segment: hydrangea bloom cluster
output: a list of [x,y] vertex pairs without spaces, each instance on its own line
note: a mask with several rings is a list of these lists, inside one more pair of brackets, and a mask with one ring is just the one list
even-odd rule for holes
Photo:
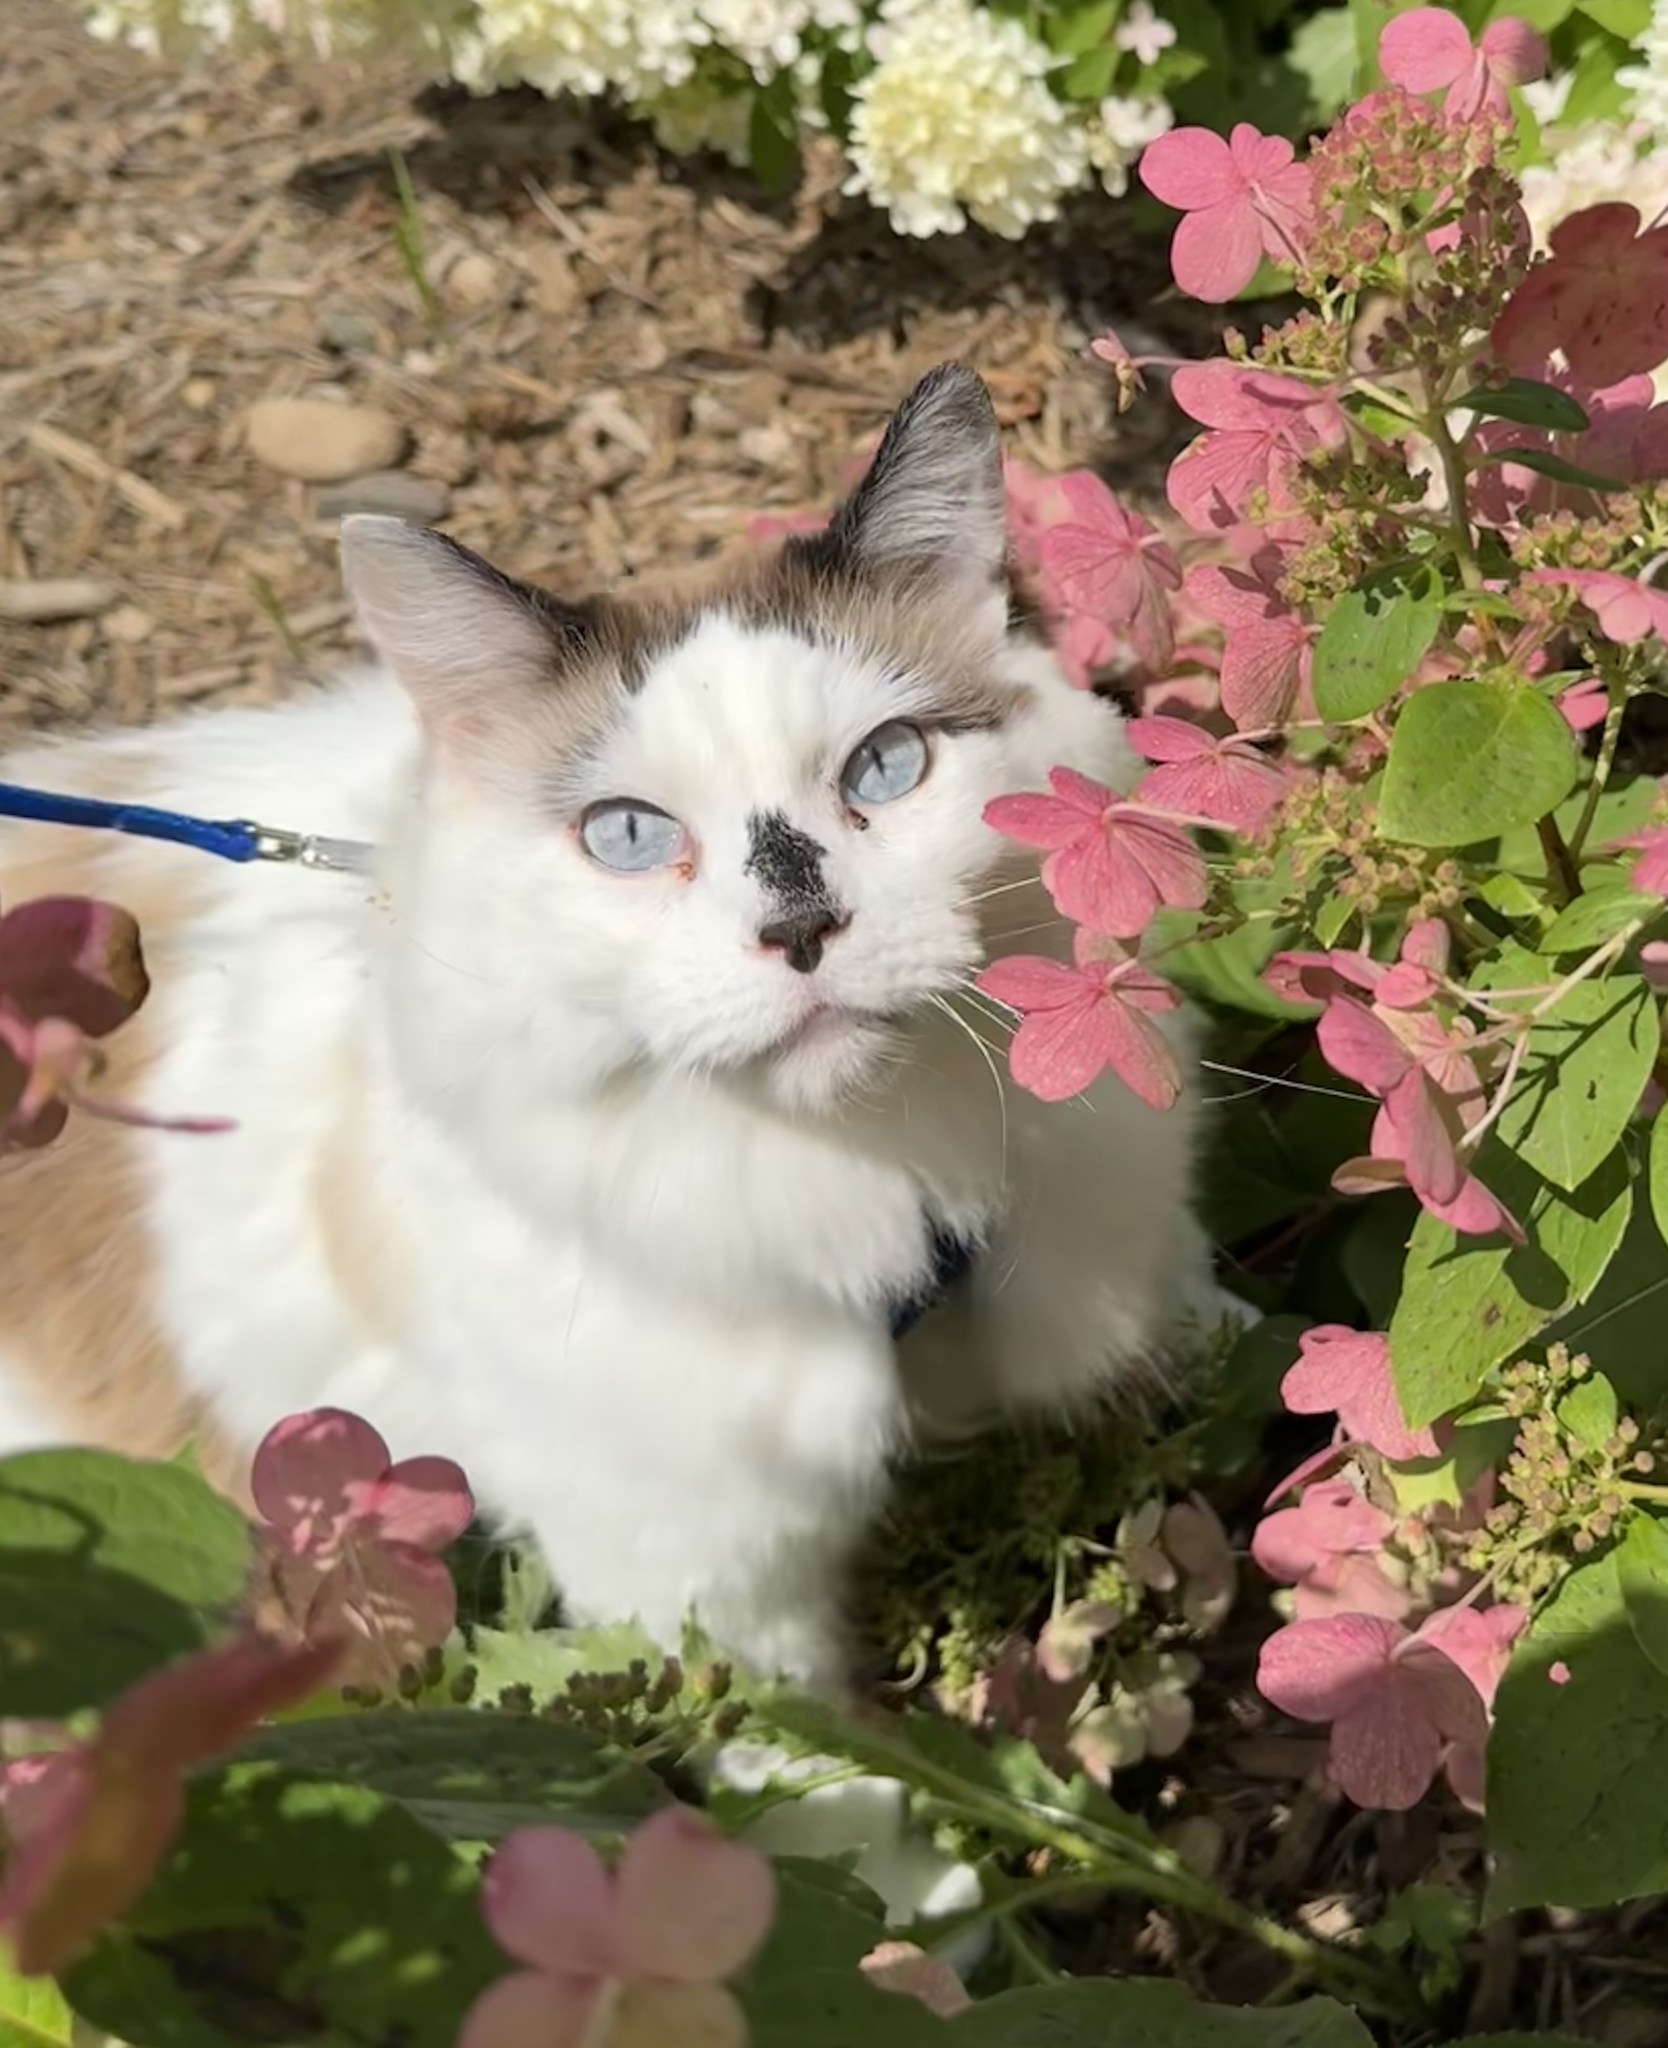
[[[750,160],[759,92],[769,93],[773,131],[790,118],[805,130],[836,126],[851,160],[846,189],[884,209],[898,232],[915,237],[957,232],[974,223],[1009,238],[1055,216],[1062,198],[1094,179],[1119,194],[1143,149],[1172,123],[1158,80],[1177,31],[1150,0],[1128,0],[1107,19],[1094,19],[1100,63],[1086,92],[1068,79],[1076,56],[1046,44],[1015,13],[980,0],[83,0],[94,33],[174,56],[267,40],[324,58],[398,47],[478,93],[523,84],[545,93],[614,98],[651,124],[662,145],[678,153],[713,148],[739,164]],[[837,60],[838,91],[823,92],[829,60]]]

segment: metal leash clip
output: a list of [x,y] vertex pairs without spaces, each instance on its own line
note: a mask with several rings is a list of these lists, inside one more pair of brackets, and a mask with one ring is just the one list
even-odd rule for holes
[[255,859],[296,864],[306,868],[366,874],[373,866],[374,850],[368,843],[263,826],[250,822],[244,827],[252,836]]

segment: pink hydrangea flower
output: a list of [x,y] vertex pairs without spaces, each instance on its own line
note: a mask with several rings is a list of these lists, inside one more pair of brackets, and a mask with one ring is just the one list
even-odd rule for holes
[[1285,724],[1309,699],[1313,643],[1318,629],[1304,621],[1279,593],[1280,551],[1265,548],[1242,564],[1201,564],[1188,571],[1185,588],[1194,603],[1225,630],[1220,670],[1220,706],[1239,728],[1253,730]]
[[1462,20],[1440,7],[1419,7],[1398,16],[1386,24],[1379,42],[1379,61],[1387,80],[1417,95],[1445,92],[1444,117],[1462,125],[1485,113],[1498,118],[1510,114],[1508,89],[1528,83],[1546,74],[1547,46],[1526,22],[1508,17],[1491,22],[1475,45]]
[[1603,723],[1608,714],[1609,704],[1608,692],[1601,678],[1588,677],[1561,692],[1556,701],[1558,710],[1575,733],[1583,733]]
[[1359,1332],[1338,1324],[1312,1327],[1299,1338],[1300,1357],[1281,1382],[1281,1399],[1294,1414],[1335,1412],[1347,1437],[1369,1445],[1394,1462],[1436,1456],[1439,1446],[1430,1428],[1414,1430],[1406,1426],[1393,1380],[1388,1342],[1382,1334]]
[[1394,1621],[1404,1621],[1413,1609],[1413,1599],[1405,1582],[1391,1575],[1381,1554],[1345,1553],[1324,1559],[1296,1583],[1291,1597],[1295,1619],[1313,1619],[1353,1613],[1368,1614]]
[[1171,264],[1178,285],[1192,296],[1211,303],[1230,300],[1251,281],[1263,254],[1284,265],[1300,259],[1314,222],[1312,179],[1288,140],[1263,135],[1251,124],[1239,123],[1226,141],[1209,129],[1186,126],[1156,138],[1143,153],[1138,172],[1153,196],[1185,213],[1172,241]]
[[478,1997],[464,2018],[457,2048],[633,2048],[633,2044],[688,2042],[704,2048],[746,2048],[746,2019],[726,1981],[742,1969],[764,1940],[776,1913],[776,1886],[770,1863],[757,1849],[724,1839],[702,1815],[673,1806],[650,1817],[634,1831],[613,1871],[607,1870],[586,1838],[561,1827],[530,1827],[512,1833],[492,1856],[482,1880],[482,1908],[488,1927],[505,1951],[526,1967],[495,1982]]
[[0,1928],[12,1941],[18,1969],[27,1976],[59,1973],[75,1960],[98,1931],[127,1912],[140,1899],[177,1832],[184,1812],[184,1772],[231,1750],[245,1733],[277,1711],[300,1704],[319,1690],[336,1668],[343,1645],[328,1640],[291,1649],[244,1637],[150,1673],[110,1705],[88,1741],[0,1766],[0,1814],[9,1848],[0,1894]]
[[1346,1479],[1323,1480],[1304,1489],[1297,1504],[1264,1517],[1252,1534],[1252,1556],[1267,1576],[1294,1586],[1341,1555],[1377,1552],[1395,1527],[1390,1516],[1365,1499]]
[[1550,259],[1530,272],[1500,314],[1491,333],[1495,349],[1508,368],[1527,376],[1561,349],[1572,373],[1583,384],[1597,390],[1658,368],[1668,351],[1668,227],[1654,227],[1641,234],[1640,210],[1624,202],[1604,202],[1568,216],[1550,232]]
[[1636,579],[1603,570],[1533,570],[1524,581],[1570,588],[1593,614],[1604,636],[1619,645],[1635,645],[1653,633],[1668,641],[1668,594]]
[[1215,737],[1192,723],[1171,717],[1149,716],[1130,720],[1125,729],[1131,745],[1147,760],[1159,763],[1143,777],[1137,791],[1138,800],[1158,808],[1209,819],[1241,834],[1257,834],[1292,786],[1278,765],[1240,739]]
[[1180,517],[1197,531],[1210,532],[1238,526],[1258,494],[1266,501],[1264,509],[1274,516],[1294,510],[1293,482],[1307,454],[1342,444],[1347,430],[1335,394],[1298,379],[1217,359],[1178,369],[1172,383],[1172,396],[1189,417],[1211,430],[1192,442],[1171,465],[1166,485],[1169,502]]
[[1062,767],[1049,773],[1052,794],[1029,793],[995,798],[985,807],[985,822],[1022,845],[1050,851],[1042,867],[1043,882],[1063,915],[1095,931],[1121,938],[1136,938],[1162,907],[1199,908],[1205,902],[1207,883],[1202,855],[1183,830],[1137,803],[1118,798],[1103,785]]
[[342,1410],[321,1408],[284,1419],[269,1432],[254,1457],[252,1473],[253,1500],[265,1523],[275,1586],[286,1611],[303,1636],[343,1638],[352,1646],[345,1673],[352,1679],[386,1685],[427,1649],[444,1642],[456,1619],[456,1592],[450,1573],[437,1553],[465,1531],[474,1513],[474,1500],[461,1469],[448,1458],[417,1457],[394,1464],[385,1441],[367,1422]]
[[1149,521],[1127,511],[1098,477],[1079,470],[1057,480],[1065,513],[1041,534],[1039,554],[1045,599],[1065,616],[1085,615],[1103,627],[1124,629],[1141,661],[1159,671],[1169,663],[1175,643],[1168,594],[1180,588],[1183,573],[1172,549]]
[[1074,967],[1030,955],[995,961],[978,976],[977,988],[1022,1016],[1010,1049],[1010,1070],[1016,1082],[1044,1101],[1061,1101],[1079,1094],[1110,1068],[1143,1101],[1158,1109],[1171,1107],[1181,1090],[1176,1054],[1152,1020],[1153,1014],[1179,1008],[1177,993],[1113,942],[1083,930],[1076,933]]
[[1257,1686],[1273,1705],[1297,1719],[1332,1724],[1328,1771],[1339,1788],[1360,1807],[1402,1811],[1418,1803],[1453,1746],[1480,1750],[1489,1728],[1486,1705],[1463,1667],[1428,1634],[1429,1621],[1416,1633],[1385,1617],[1356,1613],[1293,1622],[1265,1641],[1259,1660]]
[[[1668,826],[1656,826],[1624,837],[1614,842],[1615,846],[1636,849],[1638,853],[1630,878],[1632,886],[1639,891],[1668,898]],[[1653,953],[1653,960],[1660,956]]]

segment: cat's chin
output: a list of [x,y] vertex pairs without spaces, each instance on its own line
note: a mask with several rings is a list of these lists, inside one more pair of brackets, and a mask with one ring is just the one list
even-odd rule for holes
[[870,1084],[896,1034],[895,1023],[884,1017],[832,1006],[814,1011],[793,1028],[763,1062],[765,1085],[772,1096],[786,1108],[812,1112],[831,1108]]

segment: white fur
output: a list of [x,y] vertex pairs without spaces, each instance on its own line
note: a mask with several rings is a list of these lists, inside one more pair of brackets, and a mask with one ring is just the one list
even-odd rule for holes
[[[226,1137],[143,1136],[168,1328],[189,1378],[249,1444],[283,1413],[328,1403],[365,1413],[401,1454],[438,1450],[461,1459],[486,1506],[537,1536],[578,1615],[640,1618],[669,1641],[692,1603],[718,1638],[754,1661],[825,1679],[837,1669],[841,1563],[877,1504],[909,1416],[880,1301],[920,1280],[924,1203],[988,1240],[963,1306],[945,1320],[961,1347],[930,1374],[949,1406],[1075,1399],[1140,1365],[1186,1309],[1213,1303],[1202,1246],[1186,1210],[1193,1112],[1151,1113],[1112,1080],[1078,1104],[1048,1108],[1001,1082],[965,1031],[929,1007],[901,1030],[831,1019],[774,1055],[813,998],[885,1011],[958,986],[983,957],[977,897],[1012,861],[979,814],[998,791],[1037,786],[1051,762],[1122,780],[1129,766],[1113,712],[1069,687],[1035,650],[1010,655],[1032,708],[1001,731],[942,738],[928,781],[857,833],[840,816],[831,776],[867,730],[909,708],[909,687],[856,660],[712,616],[653,672],[590,775],[595,796],[629,790],[675,812],[699,841],[697,874],[623,877],[597,869],[562,826],[423,761],[407,695],[378,671],[272,710],[230,711],[98,745],[146,764],[149,801],[379,841],[386,867],[377,883],[269,868],[193,870],[208,905],[175,944],[154,949],[150,1028],[168,1048],[145,1093],[151,1108],[234,1115]],[[743,871],[745,815],[776,806],[825,843],[851,922],[810,977],[756,945],[762,902]],[[343,1132],[399,1302],[392,1327],[362,1318],[334,1284],[322,1252],[313,1182],[332,1131]],[[106,852],[100,886],[119,901],[125,869],[199,858],[125,843]],[[11,777],[73,787],[74,750],[8,763]],[[988,902],[987,926],[1035,924],[1042,899],[1025,888]],[[1060,934],[1031,931],[1007,950],[1059,950]]]

